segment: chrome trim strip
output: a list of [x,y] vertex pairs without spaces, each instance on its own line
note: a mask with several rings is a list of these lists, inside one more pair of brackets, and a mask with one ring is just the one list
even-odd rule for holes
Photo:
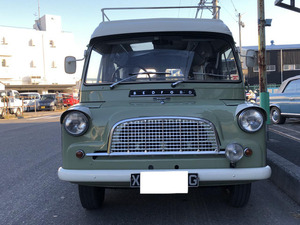
[[[204,151],[186,152],[182,151],[182,152],[169,151],[167,152],[147,152],[148,154],[155,155],[168,155],[172,154],[177,155],[195,155],[193,154],[202,155],[224,155],[225,153],[225,151],[219,151],[221,152],[216,151],[212,152],[213,151]],[[143,152],[137,152],[135,153],[109,153],[111,154],[105,153],[86,153],[85,157],[101,157],[120,156],[143,156],[148,155]]]
[[135,97],[133,98],[144,97],[195,97],[195,95],[191,94],[158,94],[156,95],[131,95],[128,97]]
[[299,112],[298,114],[296,113],[281,113],[282,115],[287,116],[293,116],[297,117],[300,116]]

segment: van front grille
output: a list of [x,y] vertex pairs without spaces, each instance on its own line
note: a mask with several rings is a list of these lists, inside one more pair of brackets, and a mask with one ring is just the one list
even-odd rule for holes
[[153,118],[133,119],[119,122],[113,129],[110,138],[110,154],[188,154],[204,154],[219,153],[219,146],[216,133],[213,124],[205,120],[196,118],[163,118],[159,117],[157,118]]

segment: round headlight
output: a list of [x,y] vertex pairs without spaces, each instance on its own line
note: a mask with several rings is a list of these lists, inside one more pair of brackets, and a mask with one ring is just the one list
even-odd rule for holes
[[243,156],[244,155],[244,151],[241,145],[234,143],[226,145],[225,154],[227,158],[231,163],[235,163],[240,160]]
[[238,118],[238,122],[241,129],[247,132],[255,132],[259,130],[263,125],[264,121],[264,118],[261,112],[255,109],[247,109],[240,113],[240,114]]
[[77,136],[83,135],[88,129],[89,125],[88,118],[82,113],[77,111],[73,111],[66,115],[66,116],[64,119],[63,124],[65,129],[70,135]]

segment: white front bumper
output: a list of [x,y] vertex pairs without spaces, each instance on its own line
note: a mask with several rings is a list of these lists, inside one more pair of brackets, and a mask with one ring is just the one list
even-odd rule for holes
[[[268,166],[264,167],[254,168],[239,168],[217,169],[195,169],[179,170],[175,170],[175,171],[188,171],[188,173],[198,173],[198,175],[200,182],[226,181],[251,181],[268,179],[271,175],[271,168]],[[131,174],[135,174],[148,171],[150,170],[71,170],[63,169],[61,166],[58,171],[58,175],[59,179],[66,181],[73,182],[130,182]],[[174,170],[153,170],[154,171],[174,171]]]

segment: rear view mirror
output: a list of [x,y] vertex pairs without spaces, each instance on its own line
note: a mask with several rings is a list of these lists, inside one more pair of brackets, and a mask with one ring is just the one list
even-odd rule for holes
[[246,57],[246,66],[249,67],[253,67],[255,66],[256,52],[253,50],[247,50]]
[[76,58],[72,56],[69,56],[65,57],[65,72],[69,74],[74,74],[76,71]]

